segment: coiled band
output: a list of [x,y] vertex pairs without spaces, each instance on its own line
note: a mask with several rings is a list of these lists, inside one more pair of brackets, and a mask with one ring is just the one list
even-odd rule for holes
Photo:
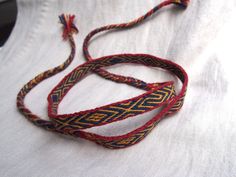
[[[88,51],[88,44],[93,35],[104,30],[126,28],[134,26],[144,20],[160,8],[173,3],[186,7],[188,1],[184,0],[167,0],[156,7],[143,16],[131,22],[117,25],[110,25],[93,30],[85,39],[83,47],[85,58],[89,61],[77,67],[60,81],[48,96],[48,115],[50,120],[43,119],[33,113],[25,106],[24,101],[25,96],[37,85],[44,80],[64,70],[72,61],[75,55],[75,44],[72,34],[79,33],[73,22],[74,16],[61,14],[60,20],[64,27],[63,38],[69,41],[71,48],[71,52],[67,60],[62,64],[54,68],[40,74],[26,84],[20,91],[17,96],[17,106],[19,110],[25,117],[36,125],[48,130],[75,137],[83,138],[94,142],[108,148],[115,149],[128,147],[139,142],[150,133],[153,128],[166,116],[175,113],[182,107],[187,88],[188,76],[182,67],[170,61],[146,54],[122,54],[106,56],[95,59],[91,57]],[[123,83],[145,90],[145,93],[130,99],[125,100],[104,106],[89,110],[77,112],[72,114],[66,114],[60,115],[57,110],[60,103],[64,97],[74,85],[87,75],[94,72],[105,78],[116,82]],[[176,94],[173,81],[161,83],[153,83],[149,84],[143,81],[130,77],[128,77],[112,74],[101,68],[121,63],[132,63],[144,65],[150,67],[158,67],[167,70],[178,78],[183,84],[180,92]],[[160,112],[146,123],[138,128],[124,135],[107,137],[85,131],[84,130],[95,126],[99,126],[133,117],[158,108],[162,108]]]

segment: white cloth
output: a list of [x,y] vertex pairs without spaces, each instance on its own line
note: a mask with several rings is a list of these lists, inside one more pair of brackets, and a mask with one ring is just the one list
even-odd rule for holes
[[[77,52],[76,58],[68,69],[36,87],[27,97],[26,104],[33,112],[47,119],[47,105],[46,98],[51,89],[72,69],[85,61],[82,54],[82,42],[87,33],[97,27],[112,23],[127,22],[141,15],[162,0],[152,1],[140,0],[136,1],[118,0],[72,0],[68,1],[58,0],[19,0],[17,22],[9,39],[0,52],[0,131],[0,177],[7,177],[94,177],[184,177],[232,177],[236,175],[236,111],[235,107],[236,93],[235,71],[236,11],[236,5],[235,0],[193,0],[185,11],[174,7],[169,7],[164,9],[148,21],[132,29],[100,35],[91,43],[90,50],[94,57],[118,53],[146,53],[159,56],[174,61],[185,68],[190,78],[186,99],[182,110],[177,114],[161,122],[145,140],[135,146],[121,150],[109,150],[88,141],[71,139],[46,131],[35,126],[28,121],[16,110],[16,96],[21,87],[39,73],[64,62],[70,51],[68,43],[62,41],[60,25],[57,16],[62,13],[72,13],[76,15],[76,20],[80,33],[76,36]],[[116,84],[92,74],[87,77],[77,84],[65,98],[60,106],[59,113],[69,113],[96,107],[138,95],[143,91],[121,84]],[[168,74],[156,69],[133,65],[123,65],[109,68],[112,72],[136,77],[149,82],[157,82],[174,78]],[[151,118],[155,112],[151,112],[133,119],[90,130],[105,135],[113,135],[122,134],[140,125]]]

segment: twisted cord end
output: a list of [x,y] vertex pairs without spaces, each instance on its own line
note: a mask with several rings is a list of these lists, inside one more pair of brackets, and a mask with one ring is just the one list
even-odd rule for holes
[[60,21],[63,26],[63,32],[62,36],[65,41],[69,36],[73,34],[77,34],[79,31],[75,25],[74,22],[75,15],[65,14],[61,14],[59,17]]
[[188,5],[190,1],[191,0],[173,0],[175,4],[179,5],[186,8]]

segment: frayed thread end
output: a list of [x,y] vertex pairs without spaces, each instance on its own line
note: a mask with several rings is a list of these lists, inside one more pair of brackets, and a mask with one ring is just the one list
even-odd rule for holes
[[60,21],[63,26],[63,32],[62,36],[65,41],[69,36],[73,34],[77,34],[79,31],[75,25],[74,22],[75,15],[65,14],[61,14],[59,17]]

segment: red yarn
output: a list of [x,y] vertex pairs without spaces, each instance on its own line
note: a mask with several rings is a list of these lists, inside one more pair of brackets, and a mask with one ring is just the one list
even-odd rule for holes
[[70,35],[74,33],[76,34],[78,33],[78,29],[77,28],[74,24],[74,21],[75,15],[69,15],[71,14],[67,15],[63,14],[59,16],[60,22],[63,24],[64,28],[62,36],[65,41],[68,37]]
[[[98,28],[88,34],[84,41],[83,48],[84,56],[89,61],[77,67],[63,78],[50,93],[48,96],[48,113],[50,120],[45,120],[36,115],[27,108],[24,103],[25,96],[36,86],[44,80],[58,73],[67,68],[74,58],[76,48],[73,37],[73,34],[79,33],[74,23],[75,15],[67,15],[63,14],[58,17],[63,25],[63,32],[62,36],[64,40],[68,38],[71,48],[71,52],[67,60],[60,65],[52,69],[46,71],[38,75],[27,83],[20,91],[17,96],[17,106],[20,112],[30,121],[36,125],[50,131],[82,138],[89,140],[108,148],[116,149],[128,147],[137,143],[144,139],[163,118],[180,110],[183,104],[187,88],[188,80],[187,74],[182,67],[177,64],[170,61],[146,54],[121,54],[106,56],[95,59],[90,56],[88,49],[88,44],[90,40],[96,33],[113,29],[123,29],[132,27],[140,23],[150,16],[158,10],[163,7],[173,3],[187,8],[189,0],[166,0],[155,7],[142,16],[128,23],[114,24]],[[96,73],[105,78],[116,82],[128,84],[137,88],[144,89],[146,93],[133,98],[114,103],[94,109],[79,112],[71,114],[59,115],[57,110],[59,105],[63,98],[76,83],[91,72]],[[102,68],[120,63],[130,63],[141,64],[147,66],[158,67],[169,71],[179,79],[183,85],[181,91],[177,94],[174,89],[173,81],[169,81],[162,83],[149,83],[130,77],[121,76],[107,72]],[[96,126],[99,126],[114,122],[123,120],[127,118],[142,114],[160,107],[162,108],[160,112],[143,125],[128,133],[117,136],[103,136],[85,131],[84,129]]]

